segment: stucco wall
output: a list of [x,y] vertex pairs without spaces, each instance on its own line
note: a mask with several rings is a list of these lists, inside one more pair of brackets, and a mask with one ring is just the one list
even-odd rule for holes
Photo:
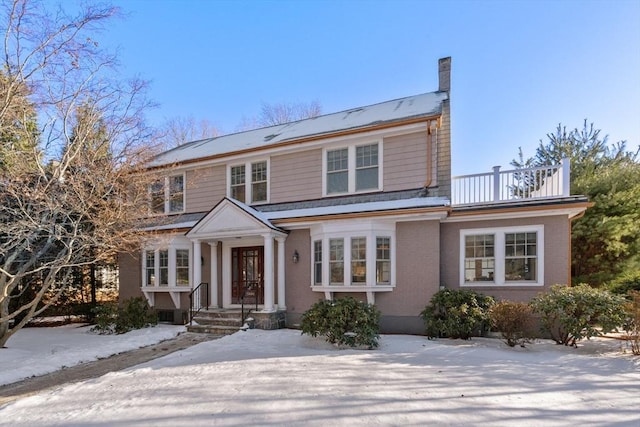
[[442,268],[441,275],[443,284],[452,289],[460,289],[460,229],[538,225],[544,225],[544,286],[475,286],[470,289],[493,296],[499,299],[506,299],[516,301],[528,301],[540,292],[547,291],[552,284],[566,284],[570,282],[569,264],[570,232],[570,222],[566,216],[542,216],[538,217],[506,220],[474,221],[442,224],[441,235]]
[[142,297],[144,296],[140,289],[142,280],[141,277],[141,262],[139,256],[125,253],[121,253],[118,255],[119,277],[119,301],[124,301],[134,297]]
[[[308,228],[301,230],[293,230],[286,239],[285,246],[286,299],[287,315],[287,323],[289,327],[299,322],[300,315],[310,308],[317,301],[324,298],[324,293],[313,292],[311,289],[311,272],[310,267],[311,251],[311,242]],[[294,264],[291,260],[292,255],[295,250],[298,250],[300,262]]]

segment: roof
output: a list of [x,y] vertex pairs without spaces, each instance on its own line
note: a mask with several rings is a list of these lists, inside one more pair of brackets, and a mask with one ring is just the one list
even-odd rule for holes
[[312,137],[322,136],[345,131],[361,129],[365,130],[370,127],[413,119],[433,117],[441,114],[442,104],[448,97],[447,92],[432,92],[388,101],[368,106],[361,107],[280,125],[273,126],[196,141],[185,144],[160,154],[151,163],[152,167],[184,162],[202,158],[217,156],[265,147]]

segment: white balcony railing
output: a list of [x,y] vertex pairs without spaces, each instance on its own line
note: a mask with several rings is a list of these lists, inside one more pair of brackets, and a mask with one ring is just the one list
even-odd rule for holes
[[452,177],[452,205],[458,205],[519,201],[526,199],[541,199],[557,197],[566,197],[570,195],[570,159],[563,159],[560,165],[516,169],[504,171],[500,171],[500,166],[495,166],[492,172]]

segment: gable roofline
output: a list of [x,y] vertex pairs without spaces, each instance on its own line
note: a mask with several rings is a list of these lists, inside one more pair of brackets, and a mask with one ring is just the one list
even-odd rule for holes
[[330,138],[350,135],[431,121],[440,119],[442,112],[442,103],[448,99],[448,93],[438,91],[407,97],[288,123],[191,142],[161,153],[152,160],[148,169],[159,169],[206,161],[289,146]]

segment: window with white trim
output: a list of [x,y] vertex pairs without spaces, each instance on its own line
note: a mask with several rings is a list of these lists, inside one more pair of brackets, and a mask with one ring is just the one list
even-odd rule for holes
[[144,262],[143,287],[168,287],[179,286],[181,287],[190,285],[190,273],[189,269],[190,263],[190,255],[191,251],[186,247],[179,247],[171,246],[168,248],[145,249],[144,254]]
[[269,174],[269,162],[266,160],[254,162],[248,162],[244,164],[234,165],[228,168],[228,175],[229,187],[228,196],[241,202],[253,204],[256,203],[267,202],[269,198],[269,190],[268,186]]
[[156,214],[171,213],[176,213],[183,212],[185,204],[184,199],[184,187],[185,179],[183,173],[178,175],[173,175],[162,178],[156,181],[149,186],[150,207],[151,212]]
[[461,286],[486,286],[490,285],[511,286],[543,286],[544,268],[544,225],[531,226],[460,230]]
[[325,178],[324,187],[324,195],[331,195],[380,190],[382,186],[382,177],[380,171],[381,161],[380,157],[381,149],[381,141],[371,144],[355,145],[325,150],[324,174]]
[[310,271],[311,285],[317,290],[332,291],[336,288],[341,291],[346,291],[351,288],[357,292],[358,288],[369,291],[377,288],[382,291],[389,291],[395,284],[395,248],[393,243],[395,234],[395,224],[364,220],[340,224],[324,224],[312,227],[311,236],[312,261]]
[[314,285],[322,285],[322,241],[317,239],[314,243]]

